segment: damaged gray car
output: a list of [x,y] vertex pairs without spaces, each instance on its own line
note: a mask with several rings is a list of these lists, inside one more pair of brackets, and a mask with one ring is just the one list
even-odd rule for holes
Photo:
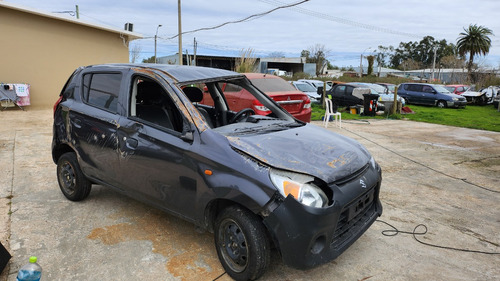
[[[244,75],[226,70],[198,67],[149,64],[112,64],[82,67],[76,70],[67,81],[54,108],[52,155],[57,167],[57,178],[61,191],[69,200],[80,201],[88,197],[93,183],[106,186],[189,221],[202,228],[214,233],[215,246],[221,263],[228,274],[236,280],[254,280],[263,275],[271,260],[271,248],[279,252],[284,263],[297,269],[307,269],[333,260],[358,239],[383,212],[379,196],[382,175],[380,167],[366,149],[356,141],[294,118],[275,101],[254,86]],[[239,101],[226,98],[222,89],[230,87],[244,88],[254,96],[261,106],[270,110],[268,115],[257,115],[250,107],[237,112],[231,108]]]

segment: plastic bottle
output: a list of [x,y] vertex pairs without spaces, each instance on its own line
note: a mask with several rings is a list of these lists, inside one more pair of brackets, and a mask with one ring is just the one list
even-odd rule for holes
[[19,271],[16,280],[19,281],[39,281],[41,277],[42,273],[42,269],[40,265],[37,262],[37,257],[33,256],[29,258],[29,263],[23,266]]

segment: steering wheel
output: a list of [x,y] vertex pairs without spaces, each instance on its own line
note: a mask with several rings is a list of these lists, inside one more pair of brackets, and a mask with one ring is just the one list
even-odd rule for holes
[[230,119],[229,123],[241,122],[243,120],[247,118],[251,115],[255,115],[255,111],[253,109],[249,108],[245,108],[238,112]]

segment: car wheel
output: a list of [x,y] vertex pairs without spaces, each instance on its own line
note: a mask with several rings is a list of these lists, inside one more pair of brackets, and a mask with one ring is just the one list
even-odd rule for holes
[[57,163],[57,176],[59,185],[62,192],[66,198],[72,201],[80,201],[86,198],[89,194],[91,190],[91,183],[83,174],[77,160],[75,152],[69,152],[62,155],[59,159]]
[[487,98],[485,94],[483,94],[483,95],[479,97],[479,104],[482,105],[486,105],[487,103]]
[[446,102],[441,100],[437,102],[437,107],[442,108],[446,108],[447,106]]
[[265,272],[270,261],[270,244],[266,234],[266,230],[259,217],[251,212],[238,206],[232,206],[223,210],[219,215],[216,220],[214,233],[216,250],[220,261],[227,273],[235,280],[253,280],[258,278]]

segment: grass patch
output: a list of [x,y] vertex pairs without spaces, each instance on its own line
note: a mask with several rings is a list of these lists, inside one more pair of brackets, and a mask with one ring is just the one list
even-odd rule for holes
[[444,108],[410,105],[409,107],[416,113],[403,116],[407,119],[415,121],[439,124],[460,127],[486,130],[500,132],[500,113],[491,105],[482,106],[472,105],[467,105],[465,109]]
[[[414,121],[438,124],[460,127],[477,129],[500,132],[500,113],[491,105],[482,106],[468,105],[464,109],[446,108],[441,108],[425,106],[408,105],[416,114],[411,114],[401,115],[397,114],[388,116],[384,115],[378,115],[374,117],[365,116],[361,116],[357,114],[351,114],[344,108],[339,108],[339,112],[341,112],[343,120],[374,119],[406,119]],[[314,121],[321,121],[325,113],[325,109],[316,104],[313,103],[311,119]]]

